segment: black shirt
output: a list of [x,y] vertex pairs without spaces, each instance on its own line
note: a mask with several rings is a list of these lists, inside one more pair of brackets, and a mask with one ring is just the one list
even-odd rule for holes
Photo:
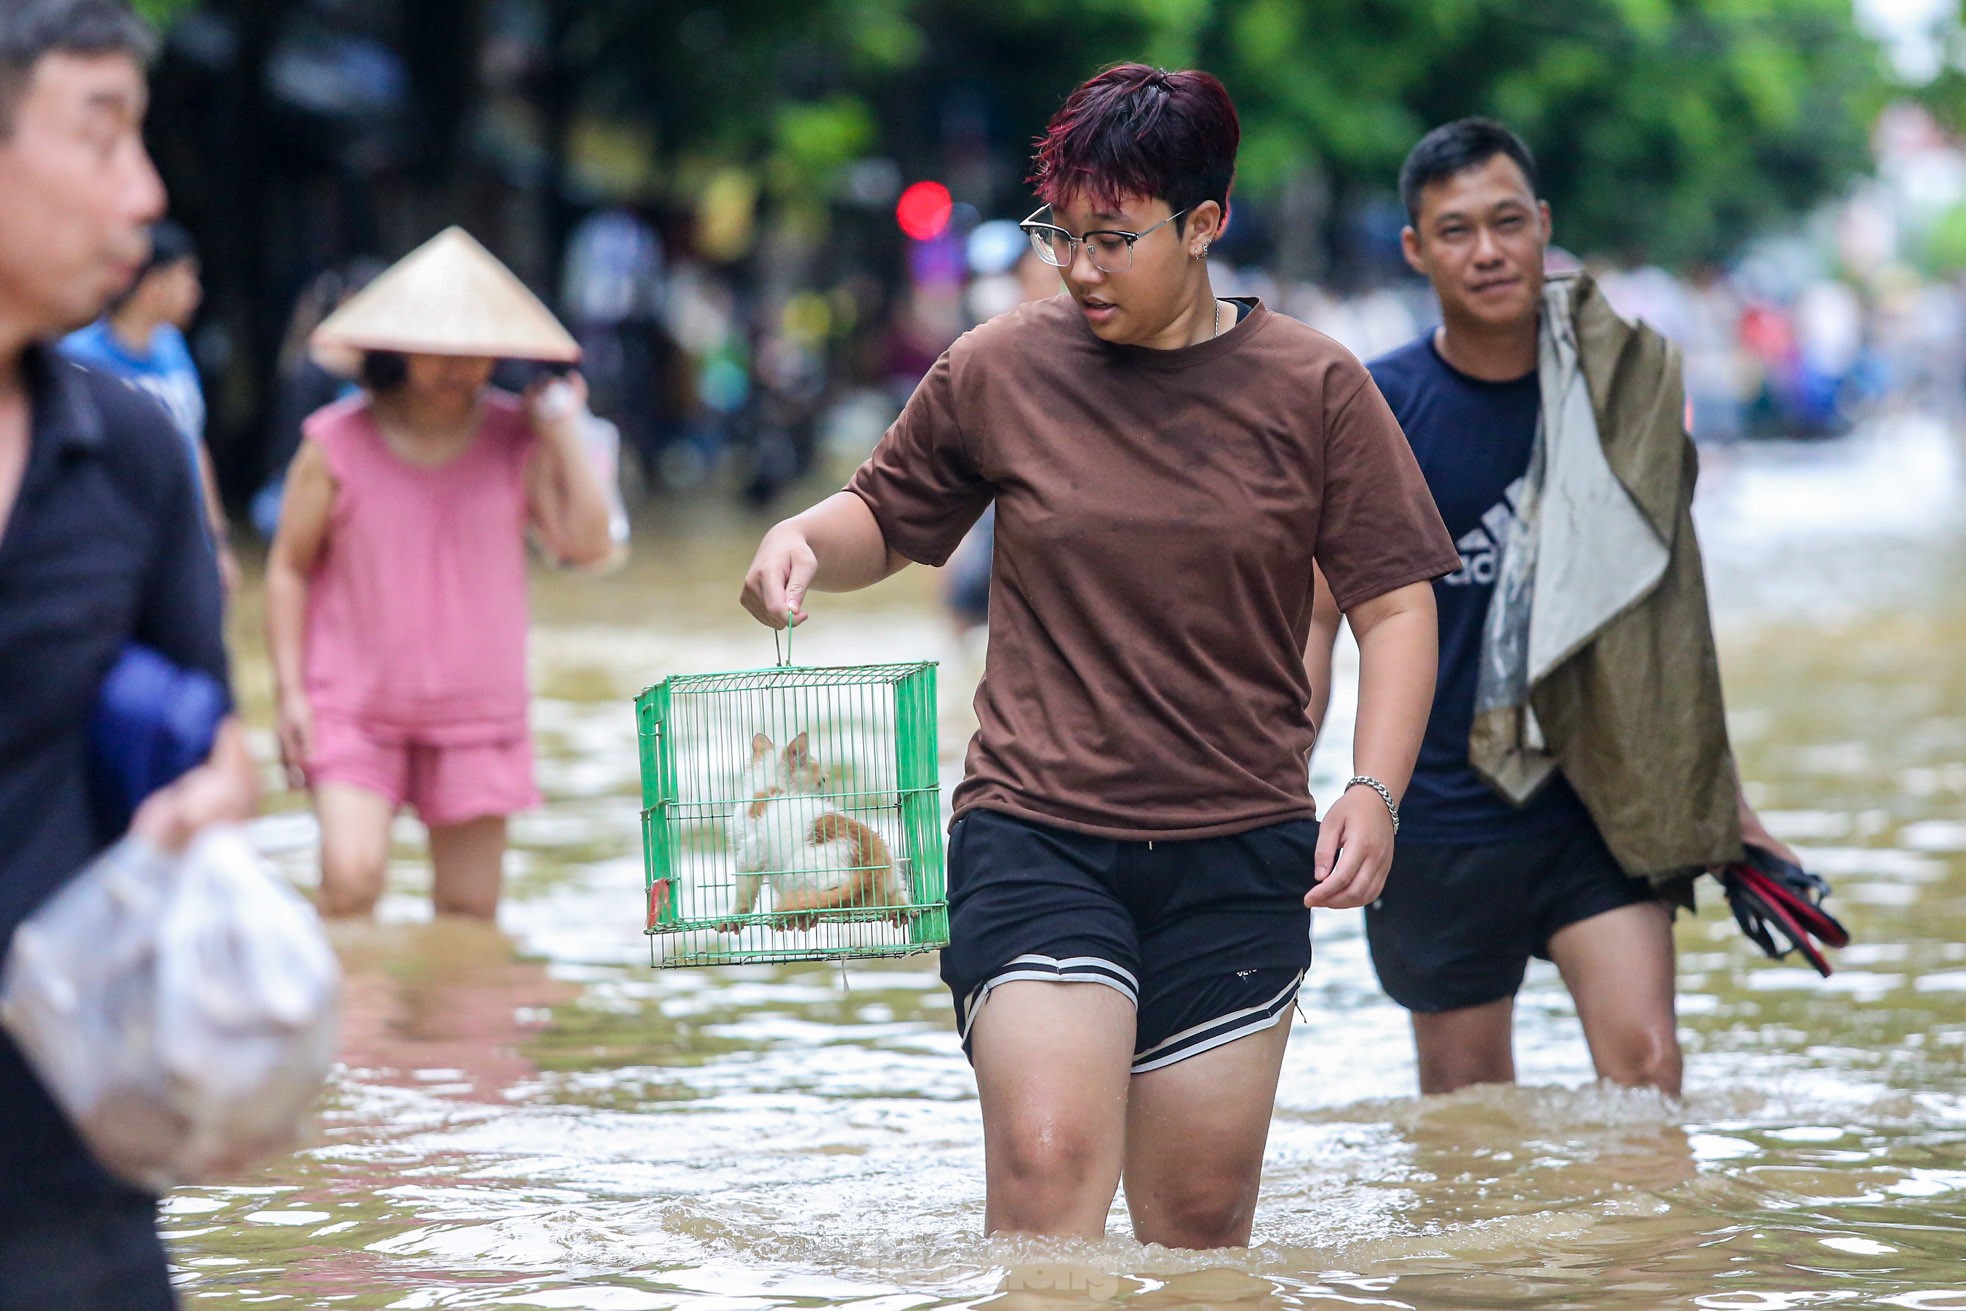
[[[125,644],[135,640],[226,683],[221,588],[191,469],[172,421],[157,402],[120,380],[84,368],[38,347],[23,360],[31,411],[30,448],[21,486],[0,540],[0,961],[18,923],[118,835],[97,831],[87,788],[87,725],[101,682]],[[0,1034],[0,1224],[23,1207],[70,1206],[132,1196],[94,1166],[4,1034]]]
[[1442,518],[1462,557],[1462,569],[1433,582],[1439,626],[1439,664],[1434,702],[1412,780],[1402,802],[1402,840],[1423,843],[1490,843],[1587,823],[1588,813],[1560,773],[1521,809],[1495,793],[1470,766],[1469,751],[1481,645],[1505,528],[1530,461],[1540,414],[1538,375],[1502,382],[1483,381],[1456,371],[1439,356],[1431,333],[1367,365],[1409,440]]

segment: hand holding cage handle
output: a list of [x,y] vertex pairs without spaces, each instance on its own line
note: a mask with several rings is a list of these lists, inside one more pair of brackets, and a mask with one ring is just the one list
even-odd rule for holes
[[792,630],[797,626],[796,607],[788,606],[786,612],[786,624],[784,629],[772,629],[775,655],[775,662],[778,667],[790,667],[793,662],[792,646],[793,636]]

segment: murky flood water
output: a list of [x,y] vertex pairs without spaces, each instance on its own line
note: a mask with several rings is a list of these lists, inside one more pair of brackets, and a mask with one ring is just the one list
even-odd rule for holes
[[[1701,508],[1737,744],[1758,805],[1836,886],[1835,908],[1857,936],[1831,980],[1756,955],[1712,894],[1698,919],[1679,921],[1688,1094],[1683,1104],[1596,1088],[1568,1001],[1549,966],[1534,969],[1519,1008],[1519,1087],[1418,1100],[1405,1018],[1375,990],[1356,912],[1325,913],[1283,1077],[1253,1249],[1203,1255],[1142,1248],[1123,1238],[1074,1247],[982,1239],[982,1150],[972,1084],[930,956],[877,965],[650,971],[644,942],[631,695],[664,674],[769,664],[772,645],[731,603],[758,525],[677,506],[643,528],[632,569],[607,581],[549,581],[536,592],[536,720],[547,809],[518,821],[502,931],[430,921],[413,824],[379,924],[337,930],[347,975],[344,1051],[318,1145],[239,1186],[182,1190],[164,1204],[181,1291],[189,1306],[560,1307],[624,1311],[964,1307],[1057,1311],[1120,1299],[1139,1307],[1708,1307],[1742,1311],[1837,1304],[1966,1311],[1966,645],[1966,485],[1959,448],[1938,424],[1905,420],[1820,447],[1744,446],[1708,453]],[[944,780],[959,762],[976,659],[939,620],[930,579],[906,576],[868,595],[821,599],[799,660],[942,659]],[[298,881],[311,882],[311,821],[293,813],[262,822],[261,839]],[[1324,796],[1347,763],[1343,704],[1317,760]],[[241,679],[264,726],[265,668],[247,656]]]

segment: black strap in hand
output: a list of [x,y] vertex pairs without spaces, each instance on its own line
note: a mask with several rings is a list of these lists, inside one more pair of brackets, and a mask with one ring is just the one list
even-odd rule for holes
[[1821,975],[1828,978],[1833,969],[1812,938],[1833,949],[1847,946],[1851,938],[1844,926],[1821,906],[1831,890],[1828,881],[1760,847],[1748,845],[1745,860],[1726,867],[1719,873],[1731,910],[1746,935],[1769,957],[1778,960],[1796,951]]

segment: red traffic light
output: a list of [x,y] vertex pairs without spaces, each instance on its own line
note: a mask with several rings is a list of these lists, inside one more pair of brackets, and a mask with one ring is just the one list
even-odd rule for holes
[[948,227],[953,207],[952,198],[948,188],[939,182],[922,181],[905,188],[897,203],[895,213],[897,224],[908,237],[921,241],[928,241],[940,235]]

